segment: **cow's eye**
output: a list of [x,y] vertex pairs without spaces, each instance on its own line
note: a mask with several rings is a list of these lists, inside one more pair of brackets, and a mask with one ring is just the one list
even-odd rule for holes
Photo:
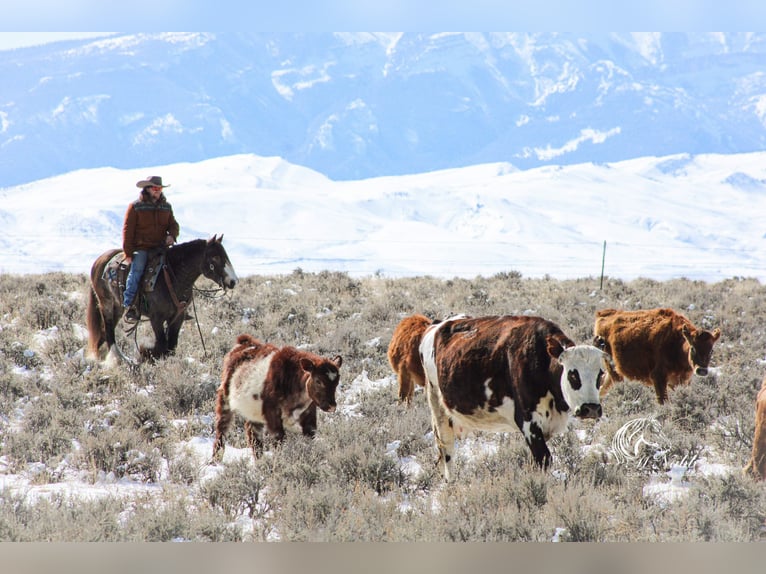
[[570,384],[573,389],[576,390],[580,389],[582,385],[579,374],[579,372],[575,370],[568,371],[567,377]]
[[604,376],[605,374],[603,370],[599,370],[596,381],[596,385],[597,389],[600,389],[603,382]]

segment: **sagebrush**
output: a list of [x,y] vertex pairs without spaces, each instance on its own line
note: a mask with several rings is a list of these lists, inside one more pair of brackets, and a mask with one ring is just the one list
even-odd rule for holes
[[[55,491],[49,497],[29,496],[10,487],[0,490],[0,541],[270,540],[307,541],[752,541],[764,539],[766,487],[741,474],[751,450],[755,396],[766,371],[766,290],[756,279],[734,278],[714,284],[684,279],[668,281],[581,278],[576,280],[528,279],[514,272],[470,279],[353,277],[337,272],[306,273],[299,269],[289,275],[248,277],[225,296],[196,295],[193,308],[197,321],[186,321],[175,356],[131,370],[83,360],[86,275],[55,273],[0,278],[0,474],[30,476],[35,484],[55,484],[75,476],[82,481],[125,480],[155,488],[136,496],[79,497]],[[520,433],[479,436],[457,443],[457,480],[446,486],[437,472],[429,411],[421,388],[409,406],[398,403],[395,378],[385,357],[392,332],[401,317],[418,312],[437,319],[452,314],[535,314],[555,322],[577,343],[591,342],[595,310],[607,307],[630,309],[672,307],[700,326],[723,330],[712,359],[712,375],[671,392],[668,404],[657,405],[651,388],[629,382],[617,384],[603,400],[604,417],[596,423],[583,423],[551,441],[553,464],[548,473],[535,469]],[[338,402],[350,408],[334,414],[320,413],[317,438],[291,437],[256,460],[249,456],[228,464],[212,479],[202,480],[206,463],[179,446],[193,439],[212,441],[214,402],[223,356],[244,331],[273,344],[299,346],[324,356],[343,355]],[[653,416],[671,442],[661,465],[619,466],[606,454],[612,436],[628,419]],[[730,469],[718,475],[693,475],[685,495],[672,500],[654,500],[647,492],[647,485],[668,480],[663,463],[706,458]],[[233,447],[245,447],[241,421],[236,419],[226,441]],[[350,394],[353,381],[384,381],[371,391]],[[130,353],[146,332],[135,341],[123,337],[120,343]],[[410,472],[404,461],[415,462],[420,472]]]

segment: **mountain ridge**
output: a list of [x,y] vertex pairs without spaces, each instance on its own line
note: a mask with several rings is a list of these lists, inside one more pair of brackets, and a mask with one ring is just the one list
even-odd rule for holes
[[112,168],[85,169],[1,190],[0,272],[21,274],[55,271],[87,273],[93,260],[104,250],[120,246],[122,222],[127,205],[138,197],[135,181],[159,174],[170,187],[165,191],[181,226],[180,242],[225,234],[225,245],[239,275],[334,270],[354,275],[470,277],[515,271],[529,277],[578,278],[599,275],[606,250],[606,275],[623,279],[643,277],[659,280],[681,277],[712,282],[741,275],[766,280],[766,234],[759,219],[751,214],[766,212],[766,151],[743,154],[690,154],[637,158],[620,162],[546,166],[521,170],[504,161],[409,175],[340,181],[275,156],[265,157],[248,154],[128,170]]
[[762,150],[766,141],[766,75],[762,71],[766,33],[645,33],[641,34],[507,33],[240,33],[126,33],[0,52],[0,71],[5,79],[0,94],[0,188],[83,168],[112,167],[127,169],[247,153],[281,157],[341,181],[413,173],[501,161],[526,169],[552,163],[614,162],[637,157],[692,153],[742,153]]

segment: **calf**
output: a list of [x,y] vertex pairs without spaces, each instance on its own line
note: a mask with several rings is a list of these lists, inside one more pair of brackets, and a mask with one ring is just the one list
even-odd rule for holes
[[667,399],[667,388],[689,383],[693,373],[703,377],[707,375],[714,344],[720,338],[720,330],[716,329],[712,332],[696,328],[687,318],[671,309],[663,308],[649,310],[627,311],[608,309],[597,311],[594,329],[594,344],[612,356],[613,363],[608,365],[608,376],[601,390],[602,396],[617,381],[628,379],[638,381],[654,387],[658,403],[663,404]]
[[473,318],[451,318],[430,327],[423,336],[420,349],[426,380],[426,391],[432,416],[432,424],[439,456],[438,464],[446,480],[450,480],[453,468],[455,437],[461,438],[463,430],[473,429],[494,432],[506,432],[516,426],[523,434],[537,465],[546,469],[552,458],[545,441],[553,435],[565,431],[570,416],[597,419],[603,414],[598,395],[606,354],[591,345],[576,345],[553,323],[539,317],[523,316],[488,316]]
[[234,411],[244,417],[247,440],[256,457],[262,452],[264,425],[270,436],[280,441],[285,437],[285,429],[297,430],[298,425],[304,435],[313,437],[317,427],[317,407],[329,413],[336,410],[335,392],[340,379],[339,370],[343,359],[338,355],[331,360],[288,346],[280,348],[260,341],[247,334],[238,336],[235,346],[224,356],[222,378],[217,394],[215,431],[216,435],[213,450],[213,460],[223,457],[225,435],[231,423]]
[[759,480],[766,480],[766,378],[764,378],[761,388],[756,397],[755,410],[755,429],[754,433],[751,457],[744,471]]
[[413,394],[415,385],[425,386],[425,377],[419,353],[419,346],[423,334],[432,322],[427,316],[416,314],[401,320],[395,329],[388,348],[388,360],[398,379],[398,396],[400,401],[410,402]]

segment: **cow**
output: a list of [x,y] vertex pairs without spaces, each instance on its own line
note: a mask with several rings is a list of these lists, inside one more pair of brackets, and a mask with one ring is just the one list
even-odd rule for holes
[[757,395],[755,405],[755,426],[752,449],[752,455],[747,465],[744,470],[749,475],[759,480],[766,480],[766,378],[764,378],[760,389]]
[[343,363],[340,354],[330,360],[290,346],[278,347],[269,343],[262,342],[248,334],[241,334],[236,340],[236,345],[224,356],[221,383],[217,391],[215,433],[213,460],[221,460],[225,446],[224,439],[235,412],[244,418],[248,445],[252,448],[254,457],[258,458],[263,449],[264,427],[277,442],[284,439],[286,429],[297,431],[299,426],[304,436],[314,437],[317,427],[317,407],[326,412],[334,412],[337,405],[335,395],[340,379],[339,369]]
[[414,385],[425,386],[425,377],[419,352],[419,346],[423,334],[432,323],[431,319],[421,314],[416,314],[402,319],[394,330],[388,349],[387,355],[390,365],[397,376],[398,384],[398,397],[400,402],[410,403],[414,392]]
[[438,455],[438,466],[446,481],[450,481],[453,473],[455,440],[469,430],[504,432],[512,430],[514,425],[521,430],[538,468],[547,469],[552,461],[546,442],[552,435],[564,432],[572,415],[581,419],[599,419],[602,414],[599,393],[606,353],[591,345],[577,345],[555,324],[538,316],[495,316],[450,318],[429,327],[422,337],[420,352],[426,378],[426,389]]
[[720,337],[720,329],[709,331],[695,327],[689,319],[669,308],[628,311],[613,309],[604,309],[596,312],[593,344],[608,353],[613,359],[608,368],[606,380],[601,390],[602,397],[614,383],[626,379],[637,381],[654,388],[657,400],[662,405],[668,398],[667,388],[689,383],[693,373],[703,377],[707,375],[714,344]]

